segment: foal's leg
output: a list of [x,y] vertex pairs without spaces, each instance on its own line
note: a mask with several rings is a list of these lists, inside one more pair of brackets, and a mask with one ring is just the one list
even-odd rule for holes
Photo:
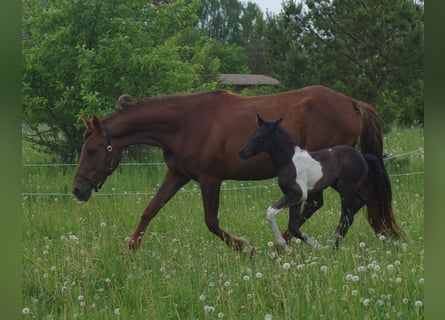
[[314,239],[307,236],[299,230],[302,223],[301,221],[305,221],[306,220],[302,220],[301,216],[299,213],[301,207],[301,203],[300,203],[294,206],[296,210],[290,210],[289,215],[288,229],[291,234],[297,238],[300,239],[312,247],[316,248],[320,247],[318,243]]
[[169,170],[168,170],[166,174],[163,182],[156,194],[145,209],[142,215],[139,223],[129,241],[129,249],[133,250],[139,248],[141,243],[142,238],[150,222],[156,215],[159,211],[176,193],[183,185],[190,181],[190,179],[180,174],[175,173]]
[[[294,221],[295,225],[294,227],[299,229],[317,210],[323,206],[323,194],[324,193],[320,192],[309,195],[304,205],[301,214],[300,211],[300,207],[296,205],[289,208],[289,217],[294,217],[289,219],[289,222]],[[290,239],[291,239],[292,235],[288,228],[284,231],[282,235],[285,240],[289,243]]]
[[221,180],[215,177],[204,177],[199,180],[203,202],[205,215],[205,221],[207,226],[210,231],[222,239],[225,243],[231,247],[236,250],[241,250],[243,246],[247,241],[244,239],[232,236],[227,232],[219,227],[218,215],[219,203],[219,199]]
[[[283,237],[276,223],[275,218],[278,213],[283,209],[292,206],[293,210],[298,217],[299,213],[302,199],[300,193],[294,193],[292,192],[285,195],[277,202],[268,208],[267,213],[267,219],[270,224],[276,240],[276,243],[283,248],[287,252],[291,251],[287,244],[287,241]],[[294,236],[299,237],[298,234]],[[290,220],[289,223],[290,226]]]
[[350,194],[346,196],[341,194],[341,203],[342,211],[339,223],[333,234],[334,238],[335,247],[333,248],[338,248],[340,238],[344,238],[349,228],[352,224],[354,220],[354,216],[356,212],[364,206],[365,202],[359,194],[355,193],[356,194]]

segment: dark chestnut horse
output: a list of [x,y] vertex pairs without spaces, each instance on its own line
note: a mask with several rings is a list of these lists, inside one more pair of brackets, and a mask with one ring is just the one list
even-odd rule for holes
[[[256,180],[274,177],[276,173],[268,156],[264,154],[246,161],[239,159],[238,152],[256,127],[254,119],[257,113],[269,119],[285,118],[282,125],[296,143],[307,150],[317,150],[340,144],[354,145],[359,142],[362,153],[370,153],[380,158],[383,154],[381,120],[372,106],[322,86],[312,86],[297,90],[276,94],[253,97],[242,97],[226,91],[215,91],[141,99],[123,95],[117,100],[116,111],[100,121],[95,115],[90,119],[83,118],[87,128],[76,174],[73,183],[73,193],[79,200],[86,201],[90,198],[93,188],[97,191],[119,163],[123,149],[130,145],[142,144],[155,146],[162,149],[165,162],[168,168],[163,182],[158,191],[144,211],[129,243],[131,249],[138,248],[149,223],[180,188],[192,179],[200,184],[207,228],[235,249],[241,249],[246,240],[233,236],[219,227],[218,218],[219,198],[221,182],[226,179],[243,180]],[[400,234],[391,213],[390,204],[381,204],[371,191],[367,208],[367,218],[375,232],[399,238]],[[302,216],[309,216],[324,203],[318,196],[309,196],[302,212]],[[286,230],[283,235],[287,240],[291,236]],[[296,208],[291,207],[290,212]]]
[[[339,240],[344,237],[354,220],[354,216],[367,202],[368,189],[370,185],[382,203],[391,202],[391,192],[389,178],[384,168],[382,160],[370,154],[362,154],[351,145],[338,145],[328,148],[310,152],[302,149],[294,143],[285,130],[280,127],[283,118],[271,122],[265,121],[257,114],[258,127],[254,132],[246,144],[239,152],[240,157],[245,160],[264,152],[269,155],[277,173],[278,184],[283,194],[282,198],[268,208],[267,217],[278,245],[288,252],[291,251],[279,230],[275,220],[276,215],[283,209],[295,206],[295,211],[289,216],[288,229],[292,235],[314,247],[318,247],[317,242],[300,231],[300,227],[309,217],[300,216],[301,205],[310,196],[316,196],[322,198],[324,189],[331,187],[339,193],[341,202],[341,214],[339,223],[334,232],[334,248],[338,248]],[[369,184],[362,184],[367,176]]]

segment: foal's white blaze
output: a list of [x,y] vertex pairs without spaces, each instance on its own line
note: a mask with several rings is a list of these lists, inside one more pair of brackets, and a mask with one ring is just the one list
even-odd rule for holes
[[302,201],[307,200],[308,191],[312,190],[317,182],[321,179],[323,175],[322,171],[322,167],[320,163],[311,157],[309,153],[305,150],[302,149],[296,145],[294,154],[292,160],[296,169],[297,175],[296,183],[300,186],[303,194],[302,197]]

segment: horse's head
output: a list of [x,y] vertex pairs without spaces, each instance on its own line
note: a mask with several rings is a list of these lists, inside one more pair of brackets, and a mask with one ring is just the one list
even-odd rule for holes
[[113,171],[117,167],[119,160],[119,154],[114,150],[110,138],[109,128],[101,122],[95,115],[91,120],[83,117],[83,121],[87,129],[84,134],[84,140],[77,169],[73,183],[73,193],[80,201],[87,201],[90,197],[93,189],[97,192],[102,186],[106,179]]
[[273,147],[274,143],[274,134],[277,132],[279,124],[284,120],[281,118],[275,121],[271,122],[264,121],[257,113],[257,121],[258,127],[253,133],[249,139],[245,146],[243,146],[239,152],[240,159],[246,160],[251,157],[257,154],[262,152],[266,152],[270,151]]

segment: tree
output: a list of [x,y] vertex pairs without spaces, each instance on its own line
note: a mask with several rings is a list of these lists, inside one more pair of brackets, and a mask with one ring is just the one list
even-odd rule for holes
[[221,62],[221,73],[251,73],[249,72],[259,73],[264,70],[262,36],[263,15],[261,10],[258,5],[252,2],[248,2],[245,5],[237,0],[203,0],[199,15],[198,28],[206,34],[207,38],[212,41],[214,52]]
[[210,54],[210,48],[204,36],[196,31],[199,2],[182,0],[162,2],[156,5],[145,0],[125,1],[116,0],[110,1],[91,0],[77,1],[62,0],[46,1],[23,0],[23,14],[22,44],[23,74],[23,120],[28,129],[24,137],[47,152],[60,156],[64,161],[72,161],[80,150],[83,130],[81,115],[103,115],[111,112],[117,98],[124,93],[147,96],[167,93],[191,91],[215,87],[219,68],[219,60]]
[[[423,14],[423,5],[411,0],[386,1],[382,0],[370,1],[352,0],[306,0],[307,9],[292,16],[294,22],[288,26],[294,30],[304,28],[303,36],[293,41],[300,45],[299,49],[306,51],[312,62],[318,76],[318,82],[332,87],[342,92],[375,104],[388,123],[395,122],[406,124],[414,120],[423,121]],[[285,10],[294,6],[294,0],[284,4]]]

